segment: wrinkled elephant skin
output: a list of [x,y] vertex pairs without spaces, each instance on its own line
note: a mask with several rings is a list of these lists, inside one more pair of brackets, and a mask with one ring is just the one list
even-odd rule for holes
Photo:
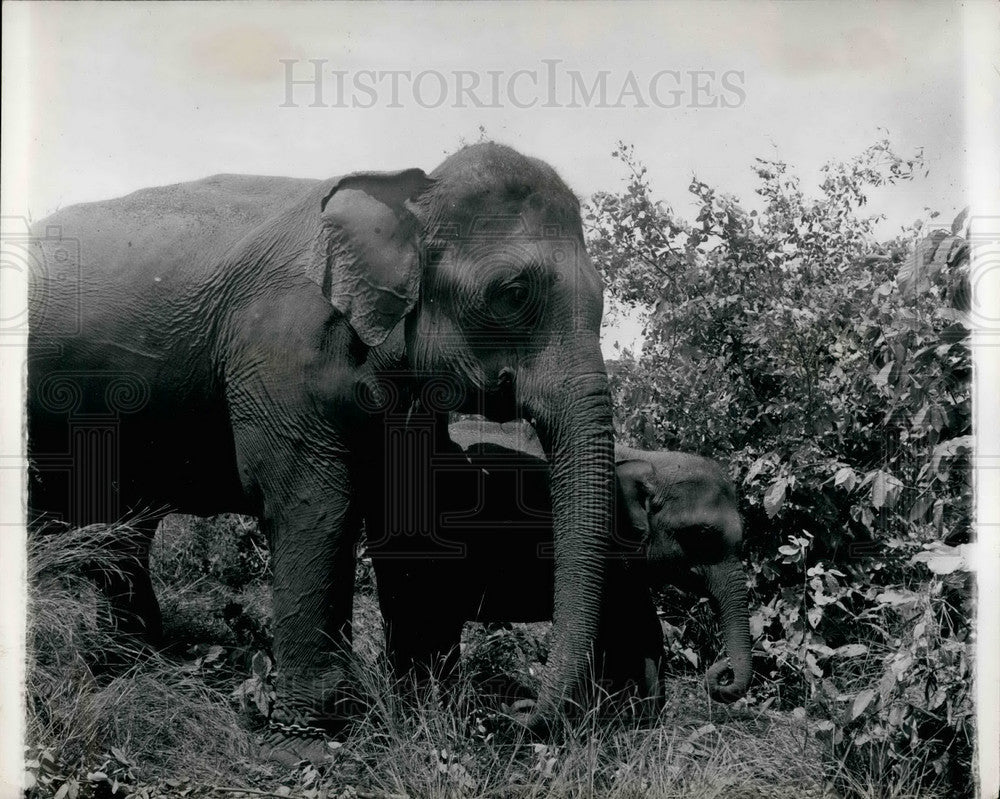
[[395,430],[416,396],[441,415],[459,409],[500,419],[530,419],[553,460],[552,491],[557,572],[556,601],[555,647],[542,701],[526,724],[544,724],[582,676],[597,627],[604,551],[610,531],[613,460],[610,401],[599,341],[603,285],[584,248],[578,200],[548,165],[497,144],[479,144],[453,154],[435,172],[361,173],[326,181],[227,175],[136,192],[123,198],[70,207],[39,223],[34,230],[29,352],[30,511],[76,524],[116,520],[141,509],[152,509],[136,535],[120,542],[125,572],[105,585],[123,631],[156,638],[160,616],[145,567],[149,538],[163,512],[255,514],[272,545],[275,653],[279,677],[274,720],[286,724],[327,724],[342,718],[343,655],[350,640],[355,536],[360,515],[394,514]]

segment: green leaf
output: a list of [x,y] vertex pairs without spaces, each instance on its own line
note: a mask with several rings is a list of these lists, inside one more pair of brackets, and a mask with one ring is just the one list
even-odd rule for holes
[[913,657],[908,654],[903,654],[895,657],[890,667],[891,671],[897,679],[901,678],[910,668],[913,663]]
[[[823,616],[823,608],[814,606],[808,609],[807,614],[807,619],[810,625],[813,629],[817,628]],[[816,676],[821,676],[821,672],[817,672],[816,668],[812,670],[818,675]],[[807,661],[811,656],[807,655]]]
[[845,466],[838,470],[834,478],[834,483],[836,487],[843,487],[849,492],[853,489],[857,482],[857,475],[853,469]]
[[930,571],[938,575],[947,575],[959,570],[967,572],[972,572],[971,560],[972,552],[972,545],[960,545],[953,547],[936,542],[931,548],[916,554],[910,560],[910,564],[924,563]]
[[889,361],[877,374],[873,379],[874,384],[879,388],[885,388],[888,383],[890,375],[895,365],[895,361]]
[[875,508],[890,507],[894,506],[902,488],[902,484],[896,477],[879,469],[873,480],[870,496],[872,504]]
[[862,715],[877,695],[875,690],[871,689],[865,689],[858,694],[854,699],[851,705],[849,720],[853,721]]
[[257,651],[253,656],[251,662],[251,672],[263,680],[267,678],[271,671],[272,665],[269,657],[262,651]]
[[940,406],[936,405],[932,405],[929,412],[929,422],[931,427],[935,430],[939,432],[944,428],[947,423],[947,416]]
[[762,470],[766,464],[768,459],[766,455],[756,459],[749,469],[745,479],[745,483],[750,483]]
[[916,522],[922,520],[933,505],[934,499],[930,496],[926,495],[919,498],[913,503],[907,516],[907,520],[911,522]]
[[952,235],[958,236],[962,234],[969,215],[970,208],[967,206],[956,216],[951,225],[951,231]]
[[879,470],[876,475],[873,481],[870,496],[871,501],[874,507],[879,508],[883,507],[887,498],[888,488],[885,473]]
[[903,607],[915,604],[919,601],[920,596],[917,593],[903,589],[891,589],[881,593],[876,596],[876,601],[881,604],[890,605],[896,607]]
[[784,504],[788,482],[785,478],[780,478],[773,483],[765,494],[763,502],[766,513],[769,518],[773,518]]
[[883,674],[879,682],[879,692],[881,698],[884,704],[891,695],[895,687],[897,679],[895,672],[891,669],[887,669]]
[[855,643],[841,646],[834,650],[833,654],[837,657],[857,657],[865,655],[868,653],[869,649],[867,645]]

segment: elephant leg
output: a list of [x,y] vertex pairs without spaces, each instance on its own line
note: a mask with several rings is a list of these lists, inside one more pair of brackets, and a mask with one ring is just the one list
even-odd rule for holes
[[389,558],[374,558],[380,605],[385,625],[386,652],[389,663],[396,676],[423,686],[431,676],[446,681],[454,675],[459,661],[459,649],[463,620],[462,615],[455,612],[454,602],[450,603],[447,593],[452,589],[451,583],[437,579],[437,573],[429,562]]
[[390,622],[386,626],[386,644],[393,670],[398,676],[409,675],[419,685],[426,684],[431,677],[447,683],[454,677],[459,663],[462,620],[453,618],[437,618],[430,624],[426,619],[422,621],[412,618]]
[[277,674],[275,705],[270,719],[279,734],[296,736],[302,727],[337,728],[357,713],[363,701],[352,653],[352,617],[357,531],[357,508],[351,497],[352,479],[347,465],[330,459],[319,474],[294,473],[294,458],[278,453],[272,461],[291,470],[280,474],[264,493],[261,525],[272,551],[273,644]]
[[643,580],[622,565],[616,564],[609,570],[602,615],[601,629],[595,644],[595,664],[603,687],[613,694],[625,692],[639,699],[641,715],[655,716],[663,706],[662,676],[664,660],[663,652],[664,642],[662,630],[651,595]]
[[[284,532],[295,537],[295,552],[290,552],[287,544],[281,555],[273,560],[274,650],[278,673],[277,701],[272,718],[275,722],[336,727],[355,714],[361,699],[358,682],[353,676],[352,615],[354,576],[354,542],[341,541],[337,547],[330,547],[328,541],[318,541],[320,530],[324,539],[330,538],[329,527],[317,519],[309,536],[301,530]],[[316,558],[308,556],[311,548]]]

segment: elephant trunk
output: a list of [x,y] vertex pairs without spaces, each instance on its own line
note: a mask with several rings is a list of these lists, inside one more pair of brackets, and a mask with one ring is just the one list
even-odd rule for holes
[[[728,657],[720,660],[710,667],[706,676],[709,692],[713,700],[725,703],[733,702],[744,695],[749,685],[752,672],[751,650],[752,644],[749,626],[746,580],[742,566],[737,558],[732,557],[704,569],[708,589],[718,612]],[[723,682],[724,677],[732,677]]]
[[[599,623],[606,558],[611,529],[614,470],[610,395],[600,352],[587,361],[589,369],[577,368],[569,379],[539,399],[531,399],[533,392],[526,392],[523,408],[527,417],[533,418],[538,434],[551,463],[551,492],[555,557],[554,576],[553,641],[538,700],[525,722],[531,729],[542,730],[552,723],[586,676]],[[536,373],[538,383],[547,380],[542,374]]]

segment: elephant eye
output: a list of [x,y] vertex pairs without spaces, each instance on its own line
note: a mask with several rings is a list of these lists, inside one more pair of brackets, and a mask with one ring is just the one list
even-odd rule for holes
[[500,281],[488,292],[486,299],[487,312],[493,326],[508,328],[523,328],[531,326],[534,322],[542,305],[541,289],[538,281],[530,279],[530,275],[523,273],[515,277]]
[[529,290],[527,286],[521,284],[517,284],[504,289],[501,295],[502,304],[512,308],[518,308],[526,303],[530,296]]

